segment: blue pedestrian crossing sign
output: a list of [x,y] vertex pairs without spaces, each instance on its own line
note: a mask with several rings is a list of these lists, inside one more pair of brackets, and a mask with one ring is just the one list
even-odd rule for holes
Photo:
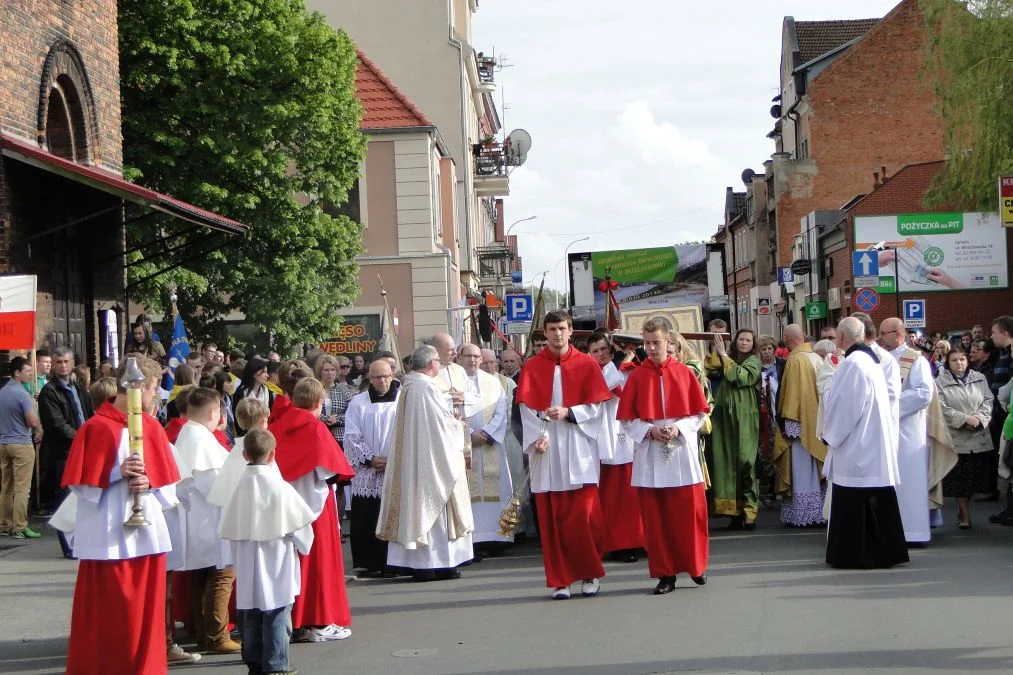
[[905,328],[922,328],[926,327],[926,301],[921,298],[916,300],[903,300],[903,309]]
[[513,322],[532,321],[533,305],[533,299],[531,295],[506,295],[506,315],[508,321]]
[[852,256],[852,276],[857,277],[879,276],[880,272],[879,265],[879,256],[877,251],[853,251]]

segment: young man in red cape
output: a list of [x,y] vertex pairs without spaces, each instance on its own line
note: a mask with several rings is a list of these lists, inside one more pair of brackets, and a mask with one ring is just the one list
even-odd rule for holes
[[556,310],[547,314],[544,325],[548,346],[528,361],[522,370],[516,394],[523,423],[523,449],[531,456],[529,467],[531,490],[535,500],[547,583],[554,599],[570,598],[569,585],[581,580],[581,595],[592,596],[599,592],[599,579],[605,575],[601,560],[602,519],[598,491],[600,463],[596,441],[603,432],[604,404],[612,397],[597,361],[571,347],[572,321],[568,312]]
[[[154,675],[167,672],[165,628],[166,552],[172,548],[162,510],[176,505],[175,485],[180,475],[165,433],[156,419],[145,413],[143,422],[144,458],[130,453],[127,426],[127,396],[121,384],[115,401],[105,403],[78,431],[70,450],[62,483],[77,498],[72,537],[74,553],[80,560],[74,598],[66,673],[73,675]],[[146,380],[142,393],[142,411],[151,409],[162,371],[157,362],[137,355],[137,363]],[[135,494],[140,492],[144,516],[149,524],[134,528],[124,527]],[[120,381],[124,366],[116,375]]]
[[644,347],[650,358],[630,374],[620,400],[617,416],[636,445],[631,485],[637,487],[644,527],[649,569],[652,578],[660,579],[653,593],[666,594],[674,590],[677,574],[688,572],[695,584],[705,584],[708,555],[708,516],[704,479],[699,457],[698,432],[709,409],[702,388],[693,371],[667,354],[672,335],[662,319],[650,319],[643,326]]
[[292,393],[291,402],[268,428],[277,440],[275,461],[284,479],[293,485],[316,515],[313,525],[314,541],[309,554],[300,556],[301,576],[301,592],[292,608],[292,623],[295,641],[316,642],[346,639],[350,634],[351,618],[346,588],[339,522],[333,484],[338,481],[349,481],[355,473],[333,435],[320,419],[325,392],[321,383],[310,376],[299,380]]
[[588,353],[597,361],[612,396],[604,405],[604,430],[598,440],[598,448],[601,467],[599,491],[603,520],[602,550],[614,560],[628,563],[637,562],[639,551],[644,548],[644,534],[637,493],[631,482],[634,453],[634,444],[616,418],[619,403],[627,375],[620,371],[613,362],[613,350],[608,334],[598,329],[587,338]]

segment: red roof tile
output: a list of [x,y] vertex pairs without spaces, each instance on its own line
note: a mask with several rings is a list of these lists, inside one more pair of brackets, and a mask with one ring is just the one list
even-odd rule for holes
[[370,129],[389,128],[435,126],[361,50],[357,50],[358,60],[356,71],[356,91],[364,110],[359,129]]
[[852,41],[865,35],[881,19],[863,19],[859,20],[801,21],[795,21],[795,28],[800,54],[800,63],[807,63]]

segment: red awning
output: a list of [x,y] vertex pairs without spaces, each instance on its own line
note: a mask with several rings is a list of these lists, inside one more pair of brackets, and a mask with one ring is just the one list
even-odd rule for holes
[[113,172],[93,166],[85,166],[54,155],[30,143],[0,134],[0,151],[2,155],[28,164],[130,201],[190,222],[234,234],[243,234],[249,230],[249,226],[206,210],[172,197],[129,182]]

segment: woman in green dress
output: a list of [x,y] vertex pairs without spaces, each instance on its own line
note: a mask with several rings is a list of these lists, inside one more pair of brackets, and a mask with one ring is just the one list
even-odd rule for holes
[[708,355],[707,369],[722,376],[715,395],[715,404],[713,414],[713,514],[731,516],[730,529],[754,529],[757,515],[758,491],[756,468],[759,428],[758,392],[761,368],[755,333],[749,329],[741,329],[736,334],[729,350],[720,336],[715,335],[712,354]]

